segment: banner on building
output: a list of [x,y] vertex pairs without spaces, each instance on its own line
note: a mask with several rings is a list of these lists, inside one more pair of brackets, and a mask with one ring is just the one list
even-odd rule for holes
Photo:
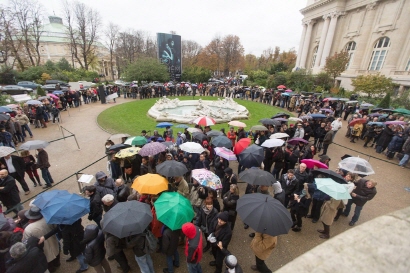
[[167,65],[171,80],[179,82],[181,81],[182,66],[181,53],[181,36],[177,35],[162,33],[157,33],[158,55],[160,60],[163,64]]

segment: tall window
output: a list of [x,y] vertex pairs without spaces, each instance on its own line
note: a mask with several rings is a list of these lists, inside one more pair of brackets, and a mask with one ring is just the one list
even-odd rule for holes
[[317,55],[318,47],[319,46],[316,46],[313,51],[313,53],[311,67],[312,68],[314,67]]
[[347,51],[349,58],[349,60],[346,66],[346,69],[348,69],[353,59],[354,53],[356,48],[356,44],[353,40],[352,42],[349,42],[346,46],[345,50]]
[[406,66],[405,71],[410,71],[410,57],[409,59]]
[[368,70],[374,70],[378,71],[382,68],[387,55],[388,50],[390,47],[390,39],[387,37],[382,37],[375,43],[370,62]]

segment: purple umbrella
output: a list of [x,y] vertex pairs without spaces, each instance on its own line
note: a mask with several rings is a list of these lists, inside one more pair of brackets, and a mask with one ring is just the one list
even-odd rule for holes
[[384,123],[387,125],[391,125],[389,124],[394,125],[404,125],[407,123],[403,121],[388,121]]
[[288,90],[285,90],[285,92],[294,92],[290,89],[286,89]]
[[145,144],[141,149],[139,153],[142,156],[152,156],[165,151],[166,149],[166,147],[162,144],[158,142],[150,142],[152,143]]
[[284,118],[274,118],[274,120],[280,121],[287,122],[288,120]]
[[383,116],[383,114],[375,113],[371,113],[373,114],[369,114],[369,117],[376,117]]
[[309,142],[302,138],[296,138],[298,137],[294,138],[293,138],[288,141],[288,144],[295,145],[299,143],[300,142],[305,143],[305,144],[309,143]]
[[322,111],[329,113],[333,113],[333,111],[329,109],[325,108],[323,108],[319,110]]

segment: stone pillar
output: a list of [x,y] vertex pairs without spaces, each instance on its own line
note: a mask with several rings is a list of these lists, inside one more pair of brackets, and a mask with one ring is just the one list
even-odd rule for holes
[[331,14],[331,18],[328,30],[327,35],[322,54],[320,63],[320,67],[322,68],[325,66],[326,60],[326,59],[329,55],[332,45],[335,32],[337,23],[337,19],[341,14],[338,12],[336,12]]
[[319,45],[316,57],[316,61],[314,67],[315,68],[319,68],[321,61],[321,59],[325,43],[327,39],[327,34],[330,22],[330,16],[328,15],[324,15],[326,16],[323,16],[324,21],[322,31],[321,33]]
[[307,26],[307,29],[303,45],[303,49],[299,67],[302,68],[306,68],[306,61],[309,49],[309,45],[310,43],[313,26],[315,22],[314,20],[310,20],[306,22]]
[[301,57],[303,50],[303,46],[306,33],[307,27],[308,26],[304,23],[302,23],[303,27],[303,29],[299,46],[298,51],[297,57],[296,64],[294,69],[298,68],[300,64]]

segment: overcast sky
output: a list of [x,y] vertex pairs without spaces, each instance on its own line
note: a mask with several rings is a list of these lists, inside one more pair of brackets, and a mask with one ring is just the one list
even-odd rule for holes
[[[224,36],[230,34],[239,36],[246,54],[251,53],[258,56],[269,47],[279,46],[281,50],[298,49],[299,42],[302,30],[301,21],[303,17],[299,11],[306,6],[307,0],[171,0],[79,0],[82,2],[97,9],[102,16],[104,25],[111,21],[124,29],[130,28],[145,31],[155,38],[157,32],[168,33],[173,30],[185,40],[194,40],[204,47],[217,35]],[[47,15],[53,15],[53,11],[58,17],[62,15],[61,1],[57,0],[39,0],[47,10]]]

